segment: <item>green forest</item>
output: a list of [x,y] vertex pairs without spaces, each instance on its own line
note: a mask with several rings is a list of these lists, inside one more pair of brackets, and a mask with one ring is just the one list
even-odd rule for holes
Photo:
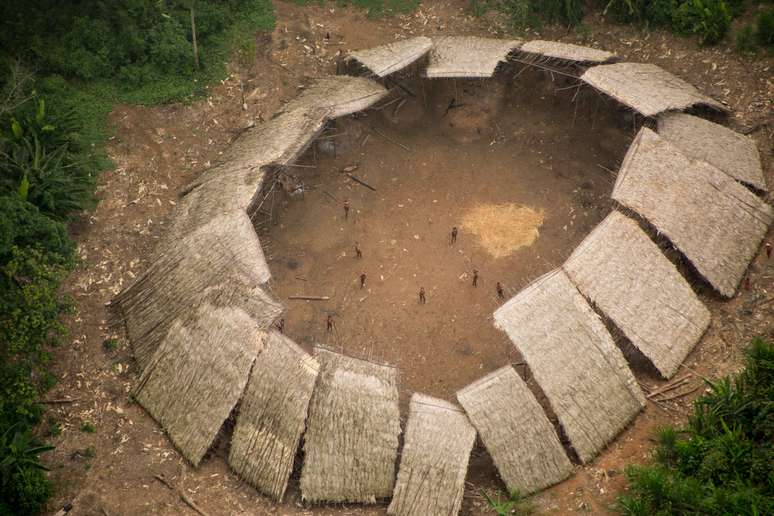
[[[194,101],[211,84],[224,78],[229,60],[254,61],[256,32],[274,28],[274,6],[270,0],[25,0],[0,3],[0,515],[39,514],[53,490],[39,457],[51,449],[45,440],[57,431],[46,426],[41,398],[57,381],[50,371],[52,351],[66,335],[60,318],[70,309],[70,301],[60,293],[60,284],[78,264],[75,244],[67,231],[68,224],[96,205],[95,190],[100,172],[111,168],[104,149],[108,136],[107,117],[116,102],[146,105]],[[622,511],[632,514],[681,514],[686,503],[707,505],[696,513],[762,514],[774,511],[771,467],[774,434],[772,402],[772,344],[754,343],[746,374],[712,386],[713,393],[699,401],[688,429],[660,434],[659,465],[630,470],[634,494],[621,500]],[[469,10],[478,16],[492,9],[506,15],[515,31],[542,24],[582,26],[584,15],[602,12],[618,23],[662,28],[696,38],[698,46],[724,43],[743,53],[770,53],[774,45],[774,8],[771,3],[736,0],[617,0],[584,2],[579,0],[470,0]],[[372,17],[411,11],[419,2],[394,0],[352,0]],[[752,9],[751,21],[732,32],[732,21]],[[731,453],[753,453],[743,460]]]

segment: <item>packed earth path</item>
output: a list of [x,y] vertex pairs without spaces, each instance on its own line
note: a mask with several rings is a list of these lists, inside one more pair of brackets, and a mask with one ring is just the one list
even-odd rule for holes
[[[502,21],[494,17],[472,18],[463,2],[425,2],[411,15],[373,20],[357,9],[342,9],[334,4],[306,6],[277,2],[277,26],[272,34],[259,35],[257,60],[248,68],[232,67],[229,78],[210,88],[208,97],[191,105],[174,105],[151,108],[116,105],[110,119],[115,132],[108,150],[117,167],[102,174],[97,209],[72,226],[83,265],[66,281],[65,290],[74,299],[75,311],[66,321],[71,338],[55,351],[54,365],[60,381],[48,395],[49,416],[63,425],[62,435],[51,439],[57,450],[44,456],[59,489],[49,504],[52,513],[72,503],[70,514],[178,514],[191,511],[178,494],[154,477],[161,475],[209,514],[384,514],[386,506],[306,506],[301,502],[296,471],[283,504],[276,505],[237,478],[226,465],[228,438],[221,438],[199,469],[189,468],[158,426],[128,395],[138,376],[128,344],[112,349],[103,343],[119,336],[109,332],[105,305],[147,266],[147,258],[161,234],[182,188],[210,165],[245,127],[261,123],[314,79],[335,72],[335,54],[391,42],[398,37],[453,35],[507,36]],[[774,184],[772,168],[772,58],[751,60],[723,48],[697,48],[695,42],[660,32],[642,32],[631,26],[617,26],[589,17],[584,36],[558,29],[525,36],[589,45],[614,52],[624,60],[655,63],[726,104],[733,112],[726,125],[749,133],[759,146],[767,184]],[[624,465],[647,460],[653,443],[648,440],[657,426],[683,421],[690,405],[691,395],[656,405],[651,403],[605,452],[587,466],[578,466],[570,479],[533,497],[535,508],[544,513],[608,512],[624,484]],[[726,303],[706,293],[702,298],[712,312],[712,326],[685,362],[698,396],[702,391],[701,377],[714,378],[737,370],[740,346],[755,336],[774,337],[774,267],[761,252],[749,269],[750,288]],[[490,460],[479,444],[472,454],[462,514],[487,514],[480,490],[502,490]],[[557,173],[580,174],[564,187],[568,204],[590,191],[606,198],[604,169],[590,170],[593,161],[584,161],[575,169],[556,166]],[[559,252],[559,237],[565,233],[547,218],[534,245],[514,251],[513,257],[534,252],[551,257],[540,246],[558,245],[544,271],[560,263],[586,232],[566,237]],[[459,350],[426,350],[440,359],[454,357],[475,367],[494,356],[507,360],[509,351],[503,336],[501,344],[487,340],[488,349],[477,349],[474,342],[459,344]],[[423,237],[442,246],[456,218],[448,208],[432,230],[401,229],[402,238],[419,247]],[[490,313],[497,302],[490,284],[496,279],[481,266],[481,313]],[[459,248],[487,256],[473,231],[460,222]],[[353,210],[373,210],[377,204],[360,203],[366,192],[335,175],[339,187],[351,192]],[[461,377],[455,385],[435,386],[419,377],[403,380],[437,389],[429,393],[444,397],[470,380]],[[541,206],[545,199],[509,196],[512,201],[549,215],[556,206]],[[325,337],[324,320],[312,313],[305,325],[317,320],[314,332],[304,332],[288,319],[288,331]],[[392,295],[412,306],[419,284],[411,282]],[[543,268],[505,281],[512,295]],[[406,349],[379,349],[379,357],[390,361]],[[428,310],[440,309],[438,299],[428,282]],[[351,296],[356,296],[359,267],[352,267]],[[384,209],[395,210],[402,192],[396,190]],[[322,176],[347,165],[331,159]],[[637,371],[639,381],[652,386],[661,382]],[[293,206],[280,219],[281,224],[293,223]],[[621,152],[635,134],[622,131]],[[454,289],[466,287],[466,278],[454,277]],[[331,225],[340,214],[336,206],[329,206]],[[94,424],[95,433],[80,431],[84,421]],[[614,156],[619,146],[613,138],[606,152]],[[465,260],[460,259],[460,274],[471,272]],[[460,221],[466,213],[475,219],[475,210],[461,209]],[[415,200],[433,204],[425,192]],[[283,274],[275,263],[270,263],[273,275]],[[364,248],[364,261],[373,251],[373,245]],[[581,188],[584,180],[592,181],[593,189]],[[549,78],[540,83],[551,94]],[[381,273],[370,273],[369,287]],[[539,117],[541,103],[530,106]],[[565,148],[560,159],[572,159]],[[367,160],[380,158],[377,150]]]

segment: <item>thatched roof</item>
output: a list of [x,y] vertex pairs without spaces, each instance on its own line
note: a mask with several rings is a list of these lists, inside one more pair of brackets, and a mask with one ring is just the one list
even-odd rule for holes
[[710,323],[710,313],[674,266],[662,253],[658,247],[640,228],[636,222],[620,213],[614,211],[596,227],[576,249],[563,267],[578,289],[621,329],[626,336],[654,365],[664,377],[668,378],[675,374],[680,364],[700,339]]
[[270,331],[268,337],[265,350],[256,359],[245,394],[240,405],[232,440],[228,461],[237,474],[259,490],[277,501],[281,501],[291,473],[294,459],[305,424],[308,404],[312,394],[319,369],[318,363],[291,340],[275,331]]
[[518,490],[523,494],[529,494],[564,480],[571,474],[573,467],[566,454],[552,425],[528,387],[510,365],[495,371],[457,392],[457,398],[480,435],[509,491]]
[[698,105],[704,105],[722,111],[727,110],[723,105],[711,98],[700,93],[695,87],[654,64],[632,63],[628,62],[596,66],[589,69],[580,78],[593,87],[646,116],[651,117],[670,110],[682,110]]
[[610,52],[582,46],[552,41],[536,40],[532,40],[521,45],[520,51],[552,59],[594,64],[607,63],[617,60],[617,56]]
[[602,322],[561,269],[556,269],[537,280],[499,308],[494,315],[496,326],[506,332],[526,361],[535,379],[545,394],[578,456],[584,463],[589,461],[629,423],[644,405],[644,397],[621,352],[616,346]]
[[460,509],[464,491],[469,456],[475,441],[476,432],[460,408],[446,401],[415,393],[410,400],[409,415],[398,475],[392,500],[387,514],[399,516],[457,515]]
[[498,64],[506,59],[509,53],[520,46],[520,41],[474,37],[442,37],[435,40],[433,48],[430,52],[429,61],[426,71],[426,78],[487,78],[493,75]]
[[219,307],[204,303],[190,315],[178,318],[173,322],[165,339],[150,359],[134,391],[134,397],[164,429],[183,456],[194,465],[198,464],[216,437],[222,425],[238,401],[246,385],[252,364],[264,344],[265,332],[259,329],[249,314],[239,308]]
[[336,118],[364,110],[371,106],[387,95],[388,91],[380,84],[368,78],[347,76],[329,76],[317,80],[313,85],[306,89],[282,108],[282,112],[301,110],[312,111],[319,108],[329,110],[329,118]]
[[258,326],[265,329],[280,314],[282,307],[260,288],[269,278],[269,270],[249,218],[241,211],[230,215],[217,217],[167,248],[164,253],[158,253],[156,258],[136,281],[116,296],[110,307],[113,316],[124,325],[138,364],[142,370],[165,337],[172,322],[196,310],[199,305],[206,302],[217,307],[238,307],[247,312]]
[[752,139],[720,125],[708,121],[701,118],[681,113],[666,113],[658,118],[658,133],[692,159],[705,161],[718,168],[737,180],[763,191],[767,190],[757,146]]
[[772,221],[772,208],[721,170],[703,161],[691,161],[675,146],[649,129],[643,128],[630,146],[619,173],[612,195],[613,199],[647,219],[658,231],[662,233],[690,260],[701,275],[725,297],[733,296]]
[[356,60],[380,78],[403,69],[425,56],[433,46],[432,39],[421,36],[353,52],[349,55],[347,59]]
[[307,429],[304,446],[305,455],[300,484],[303,498],[310,502],[326,501],[375,503],[377,499],[388,498],[392,494],[400,428],[396,369],[349,357],[316,347],[315,354],[321,366],[316,387],[310,403]]
[[245,132],[226,152],[222,163],[206,171],[187,187],[188,193],[178,202],[169,227],[163,238],[161,248],[167,242],[175,243],[182,236],[206,223],[214,217],[239,211],[251,214],[259,198],[265,175],[265,167],[271,165],[287,165],[299,157],[324,128],[330,113],[330,109],[319,109],[308,112],[304,108],[283,113],[255,129]]

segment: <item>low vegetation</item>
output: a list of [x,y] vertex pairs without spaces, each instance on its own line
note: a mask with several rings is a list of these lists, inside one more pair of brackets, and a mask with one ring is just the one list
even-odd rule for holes
[[492,495],[485,490],[482,490],[481,493],[486,503],[486,506],[490,511],[498,516],[527,516],[533,513],[534,509],[530,502],[525,499],[518,490],[512,491],[507,498],[502,498],[498,495]]
[[[230,51],[248,59],[255,54],[254,32],[272,28],[274,21],[270,0],[130,0],[123,2],[38,0],[27,2],[0,2],[0,233],[0,516],[35,514],[42,509],[52,490],[39,457],[52,448],[41,442],[42,437],[61,434],[62,426],[49,416],[47,425],[40,425],[43,414],[40,398],[56,381],[50,372],[51,350],[66,333],[58,317],[69,308],[68,300],[59,293],[59,284],[76,264],[75,246],[67,232],[66,224],[95,205],[94,192],[98,173],[110,165],[103,150],[107,135],[107,116],[114,102],[152,104],[193,99],[210,83],[223,78]],[[80,430],[89,433],[97,431],[92,422],[84,422]],[[107,351],[115,350],[117,342],[111,339],[104,344]]]
[[620,497],[619,502],[622,513],[633,516],[658,515],[713,515],[717,514],[752,515],[774,514],[774,343],[755,339],[748,350],[745,370],[735,377],[707,383],[709,391],[695,402],[693,413],[684,429],[665,428],[659,431],[654,465],[627,467],[630,494]]
[[733,20],[747,13],[755,22],[740,27],[735,36],[737,48],[745,52],[755,52],[760,48],[774,51],[774,8],[769,1],[761,0],[594,0],[589,2],[581,0],[469,0],[472,13],[480,15],[489,10],[501,11],[510,22],[514,31],[530,27],[538,27],[543,23],[557,23],[582,29],[583,14],[599,12],[619,23],[630,23],[657,28],[664,28],[685,36],[696,36],[701,45],[713,45],[723,40],[730,31]]

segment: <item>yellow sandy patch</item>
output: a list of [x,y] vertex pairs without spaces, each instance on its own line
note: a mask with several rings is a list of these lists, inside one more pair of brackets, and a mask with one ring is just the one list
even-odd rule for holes
[[480,238],[481,244],[489,254],[496,258],[501,258],[507,256],[520,248],[532,245],[539,235],[539,229],[544,219],[544,212],[516,204],[485,204],[476,207],[467,213],[463,219],[462,227],[472,232]]

